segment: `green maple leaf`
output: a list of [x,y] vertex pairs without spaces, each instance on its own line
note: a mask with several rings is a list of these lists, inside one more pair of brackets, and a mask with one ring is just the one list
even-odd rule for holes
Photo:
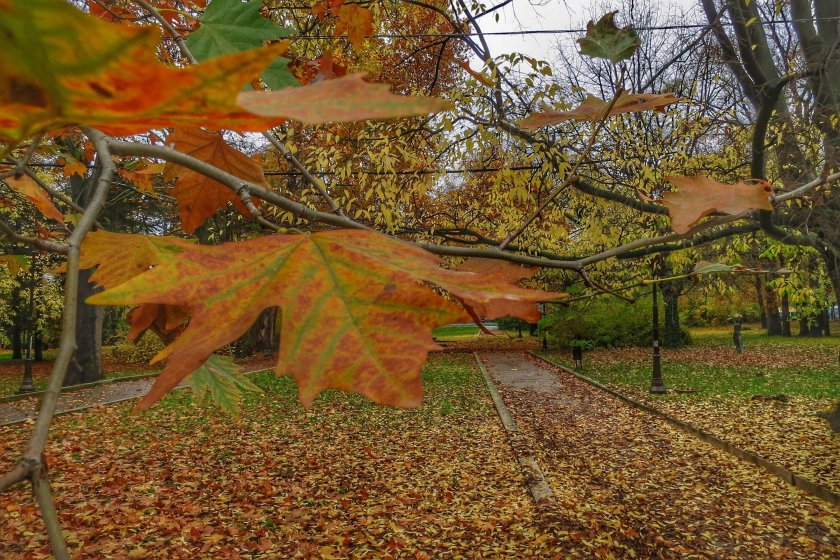
[[[264,41],[270,41],[289,36],[291,31],[260,15],[260,1],[252,1],[244,3],[239,0],[214,0],[200,19],[201,27],[188,37],[186,44],[197,60],[203,61],[227,54],[244,51],[261,47]],[[280,89],[298,84],[288,67],[288,60],[279,56],[260,76],[273,89]]]
[[243,392],[246,391],[262,393],[262,390],[246,377],[242,371],[240,366],[234,363],[232,359],[228,357],[212,354],[204,363],[191,374],[188,379],[197,402],[202,402],[208,395],[225,412],[232,415],[238,415],[240,403],[244,397]]
[[640,44],[640,38],[634,29],[630,26],[623,28],[618,28],[614,21],[616,11],[605,14],[596,24],[591,21],[587,24],[587,32],[585,36],[577,41],[581,49],[581,53],[594,58],[603,58],[616,63],[631,57]]

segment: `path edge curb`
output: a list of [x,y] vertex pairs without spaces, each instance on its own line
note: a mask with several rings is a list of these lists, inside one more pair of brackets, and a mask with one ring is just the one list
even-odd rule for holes
[[473,356],[481,371],[498,415],[508,437],[509,443],[518,463],[520,464],[528,490],[536,504],[555,503],[556,499],[538,463],[526,444],[526,438],[516,424],[505,404],[486,367],[477,351],[473,351]]
[[[125,397],[105,402],[63,410],[55,412],[53,416],[56,417],[78,412],[97,407],[120,403],[141,398],[146,395],[137,395],[135,396]],[[30,420],[34,420],[38,415],[26,418],[3,423],[0,423],[0,428],[2,428],[24,423]],[[274,366],[251,371],[243,373],[245,376],[272,370]],[[116,378],[123,381],[136,380],[142,378],[151,377],[155,377],[160,374],[139,376],[133,379],[123,378]],[[171,392],[191,387],[188,384],[181,386],[177,386],[170,391]],[[94,382],[86,385],[93,386]]]
[[[160,371],[153,371],[151,372],[125,376],[107,378],[91,382],[78,384],[62,387],[60,391],[61,394],[74,392],[97,386],[121,382],[160,376]],[[30,398],[42,396],[47,390],[38,390],[25,393],[0,396],[0,404],[22,400]]]
[[714,447],[726,452],[737,458],[760,467],[791,485],[808,494],[823,500],[835,506],[840,507],[840,493],[835,492],[829,488],[794,473],[788,469],[778,465],[757,454],[740,448],[688,423],[671,416],[654,407],[639,402],[592,379],[540,355],[533,351],[529,351],[530,355],[548,364],[564,371],[587,383],[636,408],[663,419],[677,428],[698,438]]

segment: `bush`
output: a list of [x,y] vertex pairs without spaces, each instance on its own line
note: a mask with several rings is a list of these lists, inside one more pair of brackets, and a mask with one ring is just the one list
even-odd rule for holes
[[[592,300],[587,304],[566,307],[559,306],[543,317],[539,324],[540,332],[546,334],[549,342],[552,346],[571,347],[575,336],[590,342],[595,346],[610,347],[637,346],[647,346],[652,344],[651,302],[650,298],[641,298],[634,304],[614,299],[604,299]],[[690,345],[690,335],[685,328],[681,329],[684,343]],[[664,331],[664,323],[660,323],[660,337]]]
[[521,328],[523,332],[534,334],[535,326],[517,318],[511,317],[504,317],[496,320],[499,330],[506,331],[517,331]]
[[122,338],[114,344],[110,353],[112,358],[123,363],[147,363],[159,352],[163,349],[164,345],[158,336],[151,332],[146,332],[135,344],[126,338]]

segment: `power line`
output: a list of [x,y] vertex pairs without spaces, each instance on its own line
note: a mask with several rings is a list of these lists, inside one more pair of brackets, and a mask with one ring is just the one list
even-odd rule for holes
[[[365,37],[368,38],[395,39],[406,38],[463,38],[468,37],[549,35],[578,34],[586,33],[587,29],[571,28],[563,29],[529,30],[487,32],[429,33],[401,34],[376,34]],[[658,31],[708,29],[709,23],[703,24],[681,24],[654,26],[645,26],[635,27],[635,31]],[[798,22],[831,21],[840,21],[840,16],[832,16],[810,19],[788,20],[771,20],[759,23],[763,25],[787,25]],[[346,38],[346,36],[318,35],[300,35],[288,37],[291,39],[322,40]],[[732,25],[732,22],[720,22],[725,25]]]

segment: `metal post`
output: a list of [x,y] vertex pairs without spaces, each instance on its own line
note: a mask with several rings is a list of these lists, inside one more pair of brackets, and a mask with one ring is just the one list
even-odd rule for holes
[[32,370],[32,365],[33,361],[31,357],[27,357],[24,361],[24,373],[21,386],[17,391],[18,394],[33,392],[36,390],[33,383]]
[[662,394],[667,393],[662,376],[661,367],[661,356],[659,336],[659,314],[657,285],[654,281],[653,286],[653,303],[652,307],[653,323],[653,370],[650,391],[652,393]]

